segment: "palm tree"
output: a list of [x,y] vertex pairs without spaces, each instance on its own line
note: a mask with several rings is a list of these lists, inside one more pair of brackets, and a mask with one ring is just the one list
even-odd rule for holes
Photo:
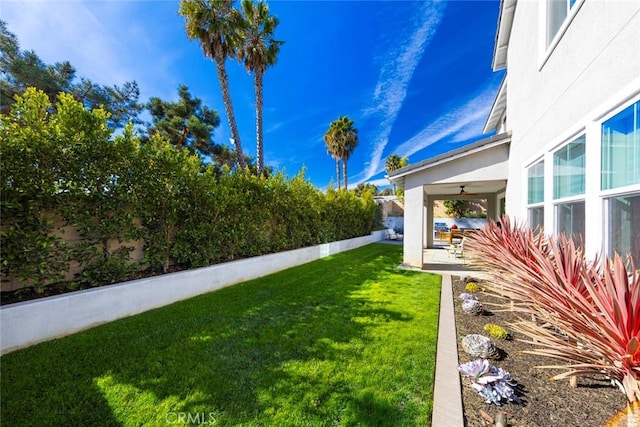
[[228,77],[225,66],[226,58],[234,56],[238,42],[237,29],[237,22],[233,17],[233,0],[182,0],[178,12],[185,18],[186,30],[188,37],[199,41],[206,56],[214,60],[216,64],[217,73],[223,96],[223,100],[231,132],[239,167],[244,170],[246,163],[234,114],[230,95]]
[[340,158],[338,153],[337,140],[337,135],[336,120],[330,124],[329,128],[324,135],[324,139],[326,148],[328,153],[335,159],[336,163],[336,173],[338,188],[342,187],[341,186],[340,171]]
[[[406,166],[408,165],[408,159],[406,156],[401,158],[398,154],[391,154],[386,160],[385,167],[387,174],[391,173],[391,172]],[[392,182],[393,187],[394,191],[394,195],[396,192],[396,185]]]
[[238,59],[243,62],[247,71],[254,74],[254,80],[256,104],[256,132],[257,154],[257,174],[260,175],[264,169],[263,138],[263,76],[268,66],[275,65],[280,47],[284,42],[275,40],[273,36],[279,21],[275,16],[269,15],[269,7],[263,0],[256,3],[251,0],[242,0],[241,5],[242,16],[239,16],[238,24],[239,32],[242,40],[237,52]]
[[341,150],[341,157],[343,164],[343,172],[345,189],[348,189],[347,168],[347,162],[358,144],[358,140],[357,129],[353,127],[354,121],[350,119],[346,116],[340,118],[341,124],[342,142],[340,146]]
[[355,149],[358,143],[357,129],[353,127],[354,121],[345,116],[341,116],[330,124],[330,128],[325,135],[325,141],[328,151],[336,160],[336,164],[338,179],[338,188],[340,186],[339,161],[342,161],[345,190],[348,188],[347,169],[347,164],[348,160]]

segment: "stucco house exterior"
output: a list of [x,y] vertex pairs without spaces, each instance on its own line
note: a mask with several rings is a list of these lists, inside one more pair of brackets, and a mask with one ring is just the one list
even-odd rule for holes
[[488,218],[498,218],[503,212],[533,228],[539,227],[549,234],[563,232],[582,237],[587,255],[620,253],[633,255],[636,266],[640,266],[640,0],[501,0],[492,67],[496,71],[505,69],[506,73],[486,122],[484,131],[495,135],[454,151],[437,156],[392,172],[388,178],[405,189],[405,222],[404,265],[422,268],[424,249],[433,245],[433,200],[477,197],[487,199]]

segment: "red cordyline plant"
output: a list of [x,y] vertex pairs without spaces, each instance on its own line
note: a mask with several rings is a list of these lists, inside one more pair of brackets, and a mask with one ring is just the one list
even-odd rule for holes
[[541,367],[565,369],[552,379],[598,374],[607,376],[625,392],[629,402],[640,401],[640,272],[631,264],[630,272],[621,257],[617,255],[612,259],[604,258],[587,261],[581,249],[570,239],[563,236],[547,236],[511,222],[505,215],[499,224],[491,222],[482,230],[474,234],[465,245],[470,251],[472,262],[490,274],[493,278],[486,284],[487,290],[508,300],[506,306],[524,316],[511,327],[528,337],[539,348],[527,352],[562,360],[567,364]]

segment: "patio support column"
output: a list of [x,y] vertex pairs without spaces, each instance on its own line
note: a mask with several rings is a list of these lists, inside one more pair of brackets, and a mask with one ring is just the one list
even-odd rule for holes
[[499,211],[498,200],[495,194],[488,194],[486,197],[487,214],[487,218],[496,221],[498,220]]
[[406,186],[405,191],[404,229],[403,260],[404,265],[418,268],[422,268],[423,264],[423,242],[425,219],[425,197],[422,184],[411,187]]
[[426,216],[425,233],[426,233],[424,241],[426,245],[425,248],[429,248],[433,247],[434,235],[434,196],[425,196],[426,210]]

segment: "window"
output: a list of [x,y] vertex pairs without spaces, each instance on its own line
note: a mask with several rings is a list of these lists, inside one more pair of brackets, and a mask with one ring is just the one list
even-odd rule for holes
[[533,230],[542,230],[544,225],[544,207],[540,206],[541,207],[533,207],[528,209],[528,221],[529,227]]
[[555,152],[553,157],[554,161],[554,191],[554,199],[558,199],[568,197],[584,194],[585,190],[585,137],[584,135],[567,144],[562,148]]
[[540,161],[529,168],[528,173],[528,204],[538,203],[542,203],[544,200],[544,161]]
[[[554,200],[583,195],[585,191],[585,136],[583,135],[565,145],[553,154],[553,196]],[[572,237],[577,244],[584,243],[585,223],[585,200],[576,201],[575,199],[561,202],[555,206],[555,233],[563,233],[568,237]]]
[[624,257],[630,254],[636,267],[640,266],[640,194],[636,194],[626,196],[614,197],[607,199],[608,223],[608,241],[609,255],[613,256],[614,251]]
[[528,168],[528,194],[527,201],[529,206],[528,209],[528,223],[530,228],[543,230],[544,220],[544,161],[540,161]]
[[602,124],[602,144],[601,189],[606,190],[640,183],[640,101],[638,101]]
[[571,9],[575,4],[577,0],[547,0],[547,25],[546,46],[549,47],[562,26],[562,25],[567,18]]
[[564,233],[567,237],[571,237],[577,245],[584,243],[585,223],[585,205],[584,201],[579,201],[577,202],[560,204],[556,206],[556,234]]

